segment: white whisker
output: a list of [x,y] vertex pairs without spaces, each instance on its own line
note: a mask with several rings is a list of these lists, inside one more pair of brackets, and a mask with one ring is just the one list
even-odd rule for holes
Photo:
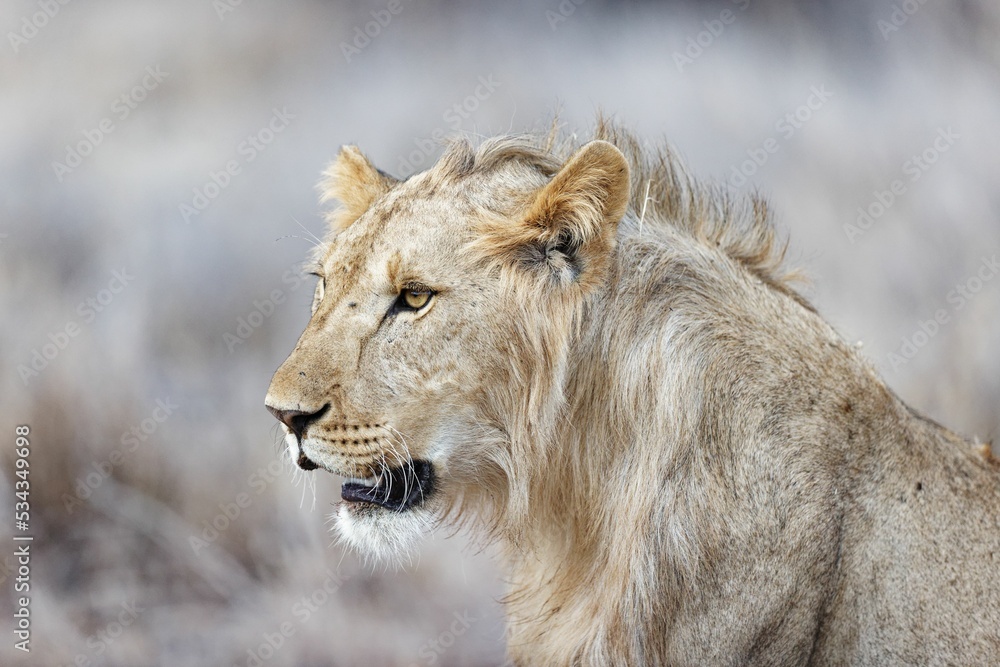
[[299,221],[293,216],[289,216],[299,227],[315,240],[315,246],[323,246],[323,241],[312,232],[308,229]]

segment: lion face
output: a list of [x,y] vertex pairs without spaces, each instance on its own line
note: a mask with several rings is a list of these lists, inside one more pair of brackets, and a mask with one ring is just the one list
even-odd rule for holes
[[377,170],[355,149],[347,147],[330,170],[333,181],[329,194],[344,205],[313,269],[318,278],[311,319],[292,353],[274,374],[265,405],[282,422],[291,458],[304,470],[322,469],[345,478],[337,520],[342,536],[373,556],[399,552],[463,495],[482,491],[487,478],[504,476],[503,403],[518,399],[525,328],[529,317],[537,317],[505,272],[565,293],[580,280],[583,264],[599,265],[598,257],[584,254],[595,242],[611,247],[606,234],[577,241],[570,230],[529,229],[538,238],[510,243],[511,233],[528,224],[546,179],[527,166],[476,175],[456,176],[447,156],[432,170],[398,183]]

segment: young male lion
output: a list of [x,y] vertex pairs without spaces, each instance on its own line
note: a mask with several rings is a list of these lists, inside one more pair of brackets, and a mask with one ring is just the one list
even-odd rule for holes
[[910,409],[784,280],[766,209],[760,200],[731,200],[691,183],[668,152],[645,153],[629,134],[600,122],[594,140],[576,148],[522,138],[489,139],[477,149],[455,142],[434,167],[401,182],[379,171],[354,147],[344,147],[329,171],[324,197],[341,201],[329,238],[314,257],[318,282],[311,321],[273,380],[265,403],[285,427],[289,449],[299,466],[345,476],[337,522],[345,541],[373,556],[392,556],[439,520],[472,521],[504,545],[509,576],[509,654],[517,665],[796,665],[985,664],[1000,661],[1000,473],[986,446],[977,447]]

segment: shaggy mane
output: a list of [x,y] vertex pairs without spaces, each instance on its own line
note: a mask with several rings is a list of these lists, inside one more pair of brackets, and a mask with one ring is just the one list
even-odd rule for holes
[[[633,133],[600,116],[591,139],[607,140],[623,152],[631,168],[630,215],[642,225],[669,225],[708,246],[716,248],[744,266],[762,280],[802,301],[788,284],[803,277],[797,272],[783,267],[788,242],[778,239],[766,201],[755,193],[744,194],[732,193],[721,186],[699,183],[689,175],[681,160],[669,146],[645,147]],[[457,178],[492,172],[512,162],[530,166],[546,177],[554,175],[573,152],[584,143],[574,136],[565,137],[555,121],[549,133],[505,136],[486,139],[476,149],[465,139],[452,140],[435,168],[443,178]]]

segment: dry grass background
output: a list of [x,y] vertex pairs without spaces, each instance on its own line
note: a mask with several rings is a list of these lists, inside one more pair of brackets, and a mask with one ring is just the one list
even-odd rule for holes
[[[791,241],[790,259],[814,278],[806,292],[847,339],[861,341],[890,383],[910,403],[965,434],[992,440],[1000,427],[1000,277],[991,280],[959,310],[946,296],[1000,250],[1000,71],[1000,12],[994,2],[907,3],[917,11],[885,40],[878,27],[902,2],[778,2],[616,3],[549,0],[506,4],[400,1],[400,11],[349,63],[341,47],[388,2],[241,2],[219,17],[217,1],[68,3],[15,53],[7,34],[40,9],[36,2],[9,0],[0,9],[6,39],[0,46],[0,297],[4,315],[0,351],[0,438],[3,448],[0,627],[12,623],[12,454],[15,424],[31,424],[33,652],[23,656],[4,629],[0,664],[22,665],[254,665],[251,654],[284,626],[290,633],[261,665],[477,665],[503,662],[501,579],[489,556],[460,535],[429,540],[413,565],[397,572],[372,569],[335,545],[325,523],[340,486],[329,476],[298,477],[281,464],[275,424],[262,405],[270,375],[291,348],[307,317],[311,282],[296,286],[293,272],[322,226],[313,183],[341,143],[357,143],[389,172],[400,173],[405,159],[432,161],[421,149],[444,129],[483,135],[543,127],[558,107],[568,129],[585,132],[598,108],[613,114],[651,140],[668,137],[700,176],[721,181],[771,136],[779,147],[745,184],[766,193]],[[904,161],[928,148],[942,126],[960,136],[863,235],[851,243],[843,227],[904,172]],[[205,209],[186,223],[178,209],[231,159],[242,169]],[[73,172],[59,180],[51,165],[108,117],[115,128]],[[17,369],[71,321],[81,329],[38,376],[23,382]],[[950,317],[907,364],[893,368],[887,357],[941,308]],[[734,20],[681,72],[673,57],[728,8]],[[267,147],[249,162],[238,146],[268,123],[275,108],[295,115]],[[276,289],[284,300],[231,352],[224,338]],[[140,82],[148,65],[169,73],[125,119],[114,101]],[[813,85],[833,94],[789,137],[775,123],[807,101]],[[133,278],[90,322],[77,306],[98,297],[121,268]],[[189,540],[239,499],[245,505],[211,543],[196,551]],[[132,450],[122,435],[154,416],[158,398],[178,407]],[[480,77],[496,82],[464,119],[447,110],[476,92]],[[65,500],[89,477],[95,489],[69,512]],[[115,626],[124,602],[143,609],[127,627]],[[476,619],[456,637],[449,634],[457,612]],[[106,479],[94,467],[116,460]],[[449,645],[429,654],[430,641]]]

